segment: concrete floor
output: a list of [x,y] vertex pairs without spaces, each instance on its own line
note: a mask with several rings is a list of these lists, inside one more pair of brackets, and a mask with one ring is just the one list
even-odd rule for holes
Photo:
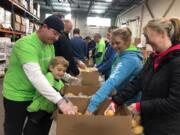
[[2,97],[2,83],[3,79],[1,77],[0,79],[0,135],[4,135],[3,128],[4,114],[3,106]]

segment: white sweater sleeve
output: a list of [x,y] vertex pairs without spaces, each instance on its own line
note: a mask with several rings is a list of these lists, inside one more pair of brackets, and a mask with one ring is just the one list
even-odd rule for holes
[[56,104],[62,97],[61,97],[60,93],[55,90],[50,84],[42,72],[38,63],[34,63],[30,62],[30,63],[23,64],[23,69],[28,78],[32,84],[37,90],[40,94],[41,94],[46,98],[52,102]]

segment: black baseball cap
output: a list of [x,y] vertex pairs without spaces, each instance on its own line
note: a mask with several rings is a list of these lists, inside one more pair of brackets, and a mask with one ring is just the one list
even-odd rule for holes
[[64,30],[64,24],[62,20],[60,19],[58,19],[60,18],[54,15],[52,15],[50,16],[44,20],[43,24],[45,24],[50,28],[54,29],[55,30],[61,34]]

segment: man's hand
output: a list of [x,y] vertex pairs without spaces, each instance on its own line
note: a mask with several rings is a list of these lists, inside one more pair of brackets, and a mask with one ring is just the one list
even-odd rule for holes
[[58,101],[57,105],[59,109],[64,113],[62,114],[75,115],[77,111],[77,110],[70,101],[66,101],[65,99],[62,99]]

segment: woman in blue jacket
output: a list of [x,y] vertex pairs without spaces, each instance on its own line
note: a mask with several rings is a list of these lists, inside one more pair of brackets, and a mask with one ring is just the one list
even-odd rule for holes
[[132,33],[131,33],[130,29],[126,28],[121,28],[114,31],[113,31],[111,39],[112,47],[115,49],[116,53],[113,62],[110,76],[96,93],[97,94],[93,95],[88,106],[86,114],[91,114],[96,111],[101,103],[111,95],[114,91],[116,92],[120,90],[130,81],[137,75],[140,70],[142,66],[142,61],[143,59],[141,54],[137,49],[136,47],[131,44],[131,37]]

